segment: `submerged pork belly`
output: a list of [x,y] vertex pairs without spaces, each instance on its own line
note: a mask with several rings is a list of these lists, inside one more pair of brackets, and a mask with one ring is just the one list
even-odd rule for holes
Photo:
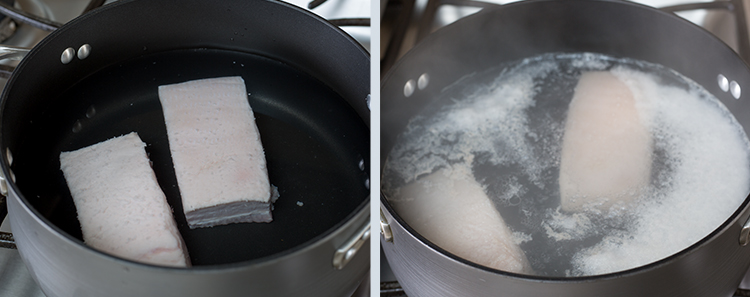
[[183,240],[178,230],[165,196],[157,182],[144,148],[146,146],[135,132],[70,152],[61,152],[60,157],[61,168],[75,204],[82,230],[84,242],[93,248],[124,258],[144,263],[169,266],[190,266],[189,260]]
[[524,253],[516,243],[512,233],[479,183],[475,180],[469,168],[455,166],[450,170],[442,169],[400,188],[394,196],[389,199],[393,204],[398,214],[421,235],[442,248],[464,259],[489,267],[505,271],[531,274],[532,270]]
[[566,121],[561,154],[559,183],[561,196],[561,208],[565,211],[579,211],[592,208],[605,211],[614,205],[627,203],[638,197],[642,191],[649,184],[652,161],[652,141],[650,132],[639,116],[635,99],[630,89],[611,72],[585,72],[581,76],[570,104]]
[[164,115],[172,158],[185,214],[190,228],[207,227],[238,222],[270,222],[273,202],[278,195],[269,182],[264,153],[253,112],[249,104],[244,81],[241,77],[223,77],[190,81],[177,84],[160,86],[158,90]]

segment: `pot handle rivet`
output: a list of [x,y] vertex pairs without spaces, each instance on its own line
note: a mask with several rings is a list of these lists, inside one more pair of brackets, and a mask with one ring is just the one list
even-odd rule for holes
[[72,47],[68,47],[62,52],[61,57],[61,61],[63,64],[67,64],[71,62],[76,55],[76,51]]
[[741,88],[739,84],[735,81],[731,81],[729,84],[729,90],[732,95],[735,99],[739,99],[741,95]]
[[404,86],[404,95],[405,97],[409,97],[413,95],[416,87],[416,84],[414,80],[412,78],[411,80],[407,81],[405,85]]
[[417,84],[417,86],[419,90],[423,90],[428,86],[429,82],[429,76],[427,73],[423,73],[418,79]]
[[724,75],[720,74],[717,77],[717,81],[718,85],[722,91],[726,92],[729,91],[729,81]]
[[740,235],[739,242],[741,246],[745,246],[749,244],[750,242],[750,217],[745,223],[742,229],[741,230]]
[[12,153],[9,148],[6,148],[6,161],[8,164],[8,166],[11,166],[13,163],[13,158]]
[[393,236],[391,228],[381,209],[380,212],[380,224],[381,234],[386,242],[393,242]]
[[369,240],[370,236],[370,226],[367,222],[355,235],[355,236],[345,243],[343,246],[336,250],[333,259],[333,264],[334,268],[340,270],[344,268],[353,258],[357,253],[362,246]]
[[77,52],[77,57],[82,60],[86,58],[90,55],[91,51],[91,47],[89,44],[85,44],[81,46]]

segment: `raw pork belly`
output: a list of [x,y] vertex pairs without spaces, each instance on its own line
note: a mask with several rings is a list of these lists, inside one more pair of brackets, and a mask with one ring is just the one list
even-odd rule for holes
[[267,171],[264,153],[253,112],[249,104],[244,81],[240,76],[197,80],[176,84],[159,86],[159,96],[163,110],[172,158],[186,217],[190,228],[207,227],[238,222],[271,222],[271,205],[277,196],[275,189],[273,197]]
[[569,107],[563,138],[559,182],[561,197],[561,208],[565,211],[578,211],[590,208],[606,211],[616,203],[626,203],[638,197],[642,191],[649,183],[652,159],[652,141],[650,132],[640,119],[633,94],[629,88],[610,72],[587,72],[582,74]]
[[491,201],[476,181],[468,168],[455,166],[450,170],[442,169],[400,188],[395,196],[390,198],[398,214],[421,235],[442,248],[464,259],[489,267],[505,271],[531,274],[532,270],[524,253],[515,242],[511,232]]
[[135,132],[70,152],[61,152],[60,157],[61,167],[74,201],[80,222],[85,243],[94,248],[124,258],[144,263],[168,266],[190,266],[183,240],[176,227],[171,208],[167,203],[166,198],[157,182],[144,148],[146,146]]

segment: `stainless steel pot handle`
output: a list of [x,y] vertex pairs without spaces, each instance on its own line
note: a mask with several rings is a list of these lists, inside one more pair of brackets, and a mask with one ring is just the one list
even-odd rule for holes
[[333,261],[333,265],[336,269],[340,270],[344,268],[351,260],[356,254],[363,245],[369,240],[370,236],[370,225],[368,221],[359,231],[355,233],[355,236],[350,239],[341,247],[334,253]]
[[[30,48],[16,47],[4,45],[0,45],[0,60],[21,60],[30,50]],[[15,70],[15,66],[12,66],[4,64],[0,64],[0,78],[9,78],[14,70]]]
[[[4,177],[0,173],[0,223],[7,215],[7,203],[6,199],[7,195],[7,184]],[[12,233],[4,232],[0,231],[0,248],[5,248],[16,249],[15,242]]]
[[747,246],[750,242],[750,218],[748,218],[740,232],[739,243],[742,246]]
[[[7,181],[3,173],[0,171],[0,223],[6,218],[8,214],[7,205],[7,199],[9,191]],[[15,242],[12,233],[4,232],[0,231],[0,248],[5,248],[16,249]],[[12,164],[12,156],[10,150],[6,150],[6,158],[8,165]],[[28,51],[18,50],[20,51],[16,51],[19,55],[22,51],[21,57]],[[0,57],[2,57],[4,49],[0,45]],[[9,47],[9,51],[13,49]],[[11,171],[11,179],[13,177]]]
[[30,50],[30,48],[18,47],[11,46],[5,45],[0,45],[0,60],[21,60]]
[[382,208],[380,211],[380,224],[381,234],[386,242],[393,242],[393,236],[391,228],[384,214]]

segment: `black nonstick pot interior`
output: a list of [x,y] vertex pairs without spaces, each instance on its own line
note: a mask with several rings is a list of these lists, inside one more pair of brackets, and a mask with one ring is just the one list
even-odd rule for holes
[[[340,96],[314,78],[283,63],[255,55],[223,50],[195,49],[159,53],[113,65],[90,76],[38,109],[39,113],[25,129],[25,136],[13,155],[13,167],[18,187],[31,204],[54,225],[77,239],[82,239],[74,205],[59,166],[59,152],[73,150],[133,131],[137,132],[144,141],[160,185],[167,196],[194,265],[220,264],[246,261],[289,250],[322,235],[344,220],[363,204],[368,192],[365,171],[359,166],[368,162],[368,128]],[[158,86],[190,80],[221,76],[242,76],[246,82],[250,103],[255,113],[266,155],[271,183],[278,186],[281,197],[274,205],[272,223],[237,224],[190,230],[185,221],[170,154],[162,112],[157,93]]]

